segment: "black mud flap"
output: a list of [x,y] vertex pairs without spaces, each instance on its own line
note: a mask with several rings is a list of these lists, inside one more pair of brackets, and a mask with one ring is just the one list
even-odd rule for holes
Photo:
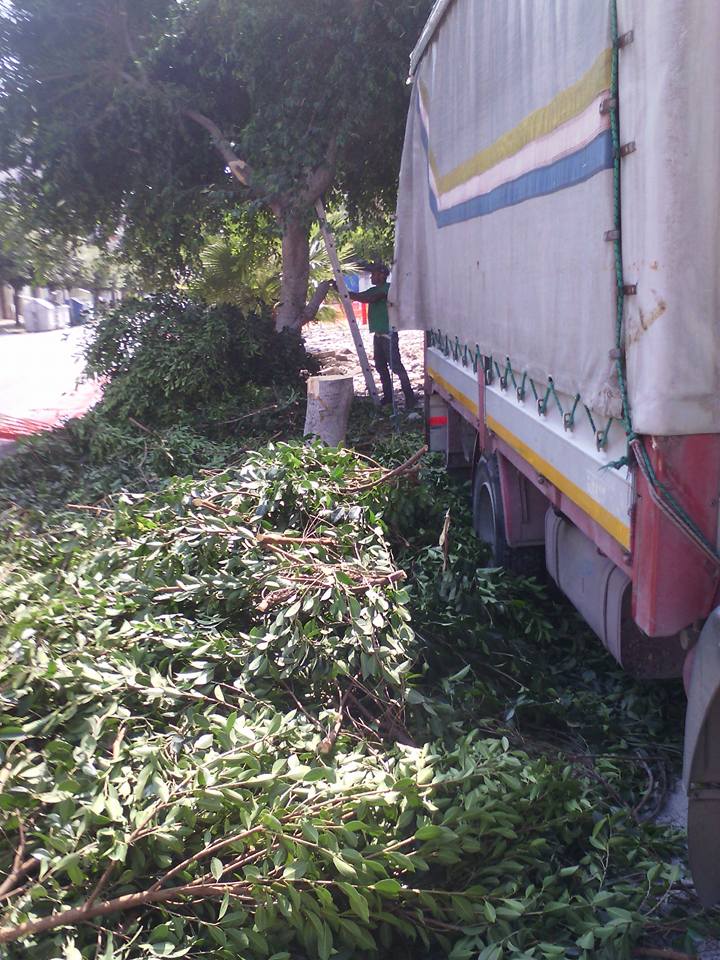
[[717,608],[707,621],[695,650],[688,699],[686,719],[683,778],[688,798],[688,845],[690,865],[697,893],[703,905],[710,906],[720,901],[720,608]]

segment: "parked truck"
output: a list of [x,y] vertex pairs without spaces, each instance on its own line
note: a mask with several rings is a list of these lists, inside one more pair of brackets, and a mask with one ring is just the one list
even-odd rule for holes
[[688,837],[691,865],[700,897],[707,905],[720,899],[720,566],[718,532],[720,485],[720,90],[720,2],[687,0],[438,0],[411,61],[412,96],[400,178],[395,261],[390,297],[391,321],[396,328],[425,330],[427,424],[431,448],[445,452],[448,464],[472,467],[473,524],[498,564],[532,573],[540,561],[624,669],[649,679],[685,675],[688,698],[684,774],[689,800]]

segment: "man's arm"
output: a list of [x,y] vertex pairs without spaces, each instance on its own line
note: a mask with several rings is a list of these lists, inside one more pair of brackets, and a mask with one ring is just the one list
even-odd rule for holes
[[[387,291],[377,288],[372,288],[362,292],[356,293],[348,291],[349,298],[355,302],[365,303],[369,304],[381,301],[386,300],[388,295]],[[337,290],[337,286],[333,280],[330,284],[333,289]]]
[[388,299],[387,298],[387,292],[379,289],[374,289],[356,293],[348,291],[350,299],[356,302],[365,303],[373,303]]

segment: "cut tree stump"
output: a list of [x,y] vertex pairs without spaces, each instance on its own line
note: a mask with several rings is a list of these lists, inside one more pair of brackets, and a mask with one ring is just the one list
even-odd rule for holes
[[313,435],[318,437],[328,446],[337,446],[345,440],[354,392],[354,385],[352,376],[337,375],[313,377],[308,380],[307,401],[307,412],[304,432],[306,436]]

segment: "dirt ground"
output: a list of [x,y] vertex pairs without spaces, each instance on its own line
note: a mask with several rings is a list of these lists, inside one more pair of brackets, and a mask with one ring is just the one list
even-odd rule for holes
[[[320,360],[325,374],[352,375],[355,383],[355,391],[357,395],[368,395],[347,320],[315,322],[304,329],[304,337],[307,349]],[[416,392],[421,393],[423,385],[423,333],[418,331],[401,332],[399,338],[401,358]],[[373,373],[373,338],[366,326],[359,325]],[[395,391],[398,398],[402,397],[397,378],[395,378]],[[375,376],[376,382],[380,389],[379,378]]]

